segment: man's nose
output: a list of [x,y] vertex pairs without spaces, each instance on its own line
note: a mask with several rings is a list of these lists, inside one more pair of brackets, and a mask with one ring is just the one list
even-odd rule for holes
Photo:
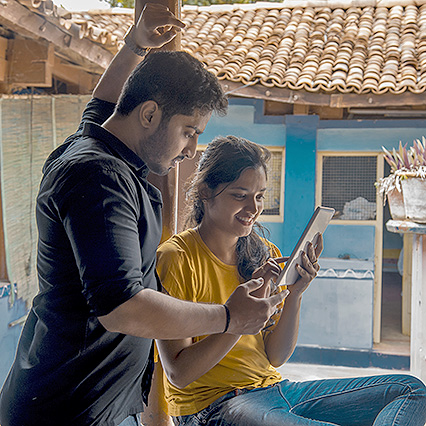
[[198,136],[194,136],[183,150],[183,155],[187,158],[191,159],[195,157],[198,140]]

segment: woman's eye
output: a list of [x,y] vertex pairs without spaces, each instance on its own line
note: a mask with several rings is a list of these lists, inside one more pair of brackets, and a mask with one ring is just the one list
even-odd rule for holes
[[260,200],[264,200],[265,198],[265,194],[262,194],[258,196],[257,199]]
[[243,194],[233,194],[234,198],[239,199],[244,199],[245,197],[245,195]]
[[195,134],[193,133],[188,133],[184,136],[186,136],[186,138],[193,138]]

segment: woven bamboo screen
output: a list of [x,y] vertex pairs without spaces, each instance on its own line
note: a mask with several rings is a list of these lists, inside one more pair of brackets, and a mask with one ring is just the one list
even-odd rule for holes
[[0,98],[0,108],[1,190],[7,271],[10,282],[17,285],[18,296],[29,304],[37,291],[36,257],[37,231],[35,221],[35,203],[43,164],[48,154],[70,134],[75,131],[79,123],[82,111],[89,97],[73,95],[62,95],[60,96],[7,96]]

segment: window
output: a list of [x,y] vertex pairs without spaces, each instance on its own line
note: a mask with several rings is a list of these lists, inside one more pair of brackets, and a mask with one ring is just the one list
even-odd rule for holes
[[270,221],[272,222],[283,221],[284,190],[284,152],[283,148],[268,148],[272,153],[268,173],[268,184],[265,196],[264,210],[261,216],[261,221],[266,222]]
[[377,200],[376,189],[374,185],[377,179],[377,155],[359,154],[341,155],[343,154],[321,154],[319,158],[320,181],[321,179],[319,196],[321,205],[334,208],[336,211],[334,219],[341,220],[355,220],[360,221],[375,220],[377,211]]

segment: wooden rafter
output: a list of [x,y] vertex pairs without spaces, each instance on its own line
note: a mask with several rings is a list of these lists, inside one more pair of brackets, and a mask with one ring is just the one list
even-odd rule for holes
[[312,93],[300,90],[296,91],[292,90],[273,87],[269,88],[259,84],[248,86],[238,83],[222,80],[221,83],[225,91],[230,93],[232,96],[259,99],[296,104],[320,106],[325,106],[333,108],[351,108],[355,107],[359,108],[366,107],[370,108],[379,107],[389,107],[393,106],[397,107],[403,105],[419,106],[425,104],[424,96],[421,96],[408,92],[399,95],[391,94],[376,95],[372,94],[357,94],[353,93],[343,94],[340,93],[334,94]]
[[26,37],[33,38],[41,38],[53,44],[57,49],[74,53],[75,58],[79,57],[101,69],[105,69],[111,61],[113,54],[107,50],[86,39],[80,39],[64,29],[52,23],[44,17],[31,11],[19,3],[15,0],[9,0],[6,2],[0,2],[0,24],[9,29]]

